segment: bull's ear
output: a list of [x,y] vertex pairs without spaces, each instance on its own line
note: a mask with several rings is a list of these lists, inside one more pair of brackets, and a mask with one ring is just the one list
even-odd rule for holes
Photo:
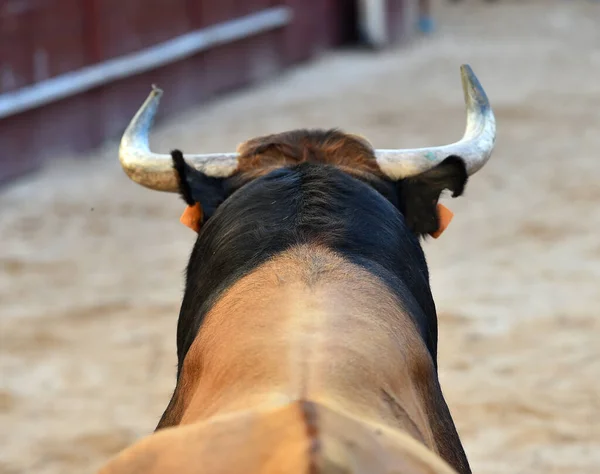
[[439,219],[437,211],[437,203],[442,192],[446,189],[452,191],[452,197],[458,197],[463,193],[468,177],[464,161],[457,156],[451,155],[434,168],[417,176],[404,179],[398,182],[399,207],[403,214],[408,227],[415,233],[420,236],[436,232],[439,227]]
[[220,204],[225,200],[226,194],[224,188],[224,178],[216,178],[210,177],[190,166],[185,161],[182,152],[178,150],[173,150],[171,154],[173,162],[173,167],[177,175],[179,186],[179,193],[188,206],[193,206],[197,203],[201,205],[204,221],[210,218],[214,213]]

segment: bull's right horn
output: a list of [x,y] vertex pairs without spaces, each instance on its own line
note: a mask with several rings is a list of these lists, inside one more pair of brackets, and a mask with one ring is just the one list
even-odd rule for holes
[[390,178],[395,180],[418,175],[438,165],[451,155],[456,155],[464,161],[468,175],[472,175],[482,167],[490,157],[495,144],[496,134],[496,124],[493,112],[486,94],[469,65],[461,65],[461,75],[467,113],[466,130],[462,139],[452,144],[443,146],[416,149],[376,150],[377,163],[382,171]]
[[[141,185],[154,190],[169,192],[178,192],[178,182],[173,167],[171,155],[153,153],[149,147],[149,132],[155,115],[157,111],[162,90],[153,86],[153,90],[133,118],[125,131],[120,144],[119,153],[120,163],[129,178]],[[227,177],[232,175],[238,167],[238,153],[225,153],[214,154],[184,155],[187,163],[208,176],[213,177]]]

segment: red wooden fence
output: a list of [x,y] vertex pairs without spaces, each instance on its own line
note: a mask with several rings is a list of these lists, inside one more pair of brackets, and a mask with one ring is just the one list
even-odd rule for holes
[[[319,52],[351,40],[354,34],[356,0],[0,0],[0,182],[37,168],[46,157],[65,152],[82,152],[97,146],[107,139],[119,136],[154,82],[169,88],[169,99],[162,106],[157,119],[218,94],[266,78],[293,64],[307,60]],[[124,57],[129,57],[190,33],[221,25],[248,15],[271,14],[273,18],[285,11],[289,19],[242,38],[205,48],[196,54],[130,75],[124,75],[103,82],[101,69],[96,75],[96,82],[74,93],[55,94],[63,86],[77,83],[85,71]],[[407,0],[388,0],[392,37],[396,38],[400,26],[398,14]]]

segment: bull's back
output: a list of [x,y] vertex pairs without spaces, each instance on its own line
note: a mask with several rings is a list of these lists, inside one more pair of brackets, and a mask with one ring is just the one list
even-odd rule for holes
[[446,463],[408,435],[383,426],[352,417],[311,402],[297,401],[284,406],[263,410],[253,410],[159,431],[123,452],[103,468],[99,474],[131,474],[136,473],[159,474],[173,473],[186,474],[285,474],[328,474],[355,473],[374,474],[395,473],[418,474],[451,474],[455,473]]
[[176,392],[159,431],[117,460],[104,474],[150,473],[243,473],[256,474],[287,473],[453,473],[438,457],[440,443],[447,443],[443,436],[436,437],[430,422],[444,419],[435,400],[435,369],[413,322],[383,283],[374,276],[327,249],[306,246],[286,251],[237,282],[215,303],[186,356]]

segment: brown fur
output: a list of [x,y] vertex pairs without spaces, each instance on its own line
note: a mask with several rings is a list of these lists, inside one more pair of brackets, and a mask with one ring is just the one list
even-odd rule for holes
[[404,433],[381,424],[368,422],[319,404],[299,401],[262,410],[255,409],[239,412],[229,416],[218,416],[204,422],[164,430],[144,439],[115,458],[102,469],[98,474],[192,474],[207,473],[230,474],[250,473],[273,474],[344,474],[348,473],[373,474],[454,474],[453,470],[430,451]]
[[436,454],[443,450],[443,428],[434,401],[439,392],[433,362],[412,321],[395,298],[377,278],[329,250],[313,246],[301,246],[281,254],[234,284],[212,308],[186,357],[170,420],[175,426],[160,431],[125,451],[104,469],[101,474],[162,473],[303,473],[454,473]]
[[309,161],[327,163],[338,167],[351,174],[369,174],[381,178],[385,178],[376,162],[373,148],[367,140],[361,137],[336,130],[309,130],[303,129],[255,138],[242,143],[237,150],[240,155],[238,170],[240,174],[250,178],[256,178],[280,166],[297,164]]

